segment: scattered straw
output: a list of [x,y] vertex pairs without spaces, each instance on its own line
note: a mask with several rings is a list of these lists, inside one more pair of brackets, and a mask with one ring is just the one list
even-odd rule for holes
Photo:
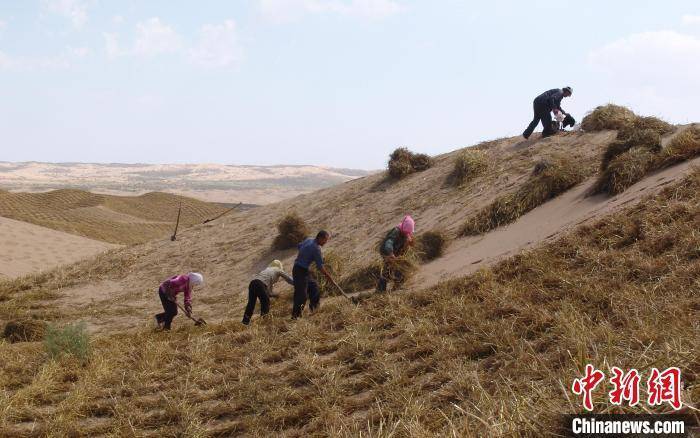
[[273,242],[273,248],[280,250],[290,249],[296,247],[302,240],[308,236],[309,230],[305,222],[295,213],[290,213],[281,220],[277,225],[278,233]]
[[444,253],[447,243],[447,235],[442,231],[426,231],[417,237],[416,247],[416,251],[421,260],[428,261],[441,257]]
[[481,210],[467,221],[462,230],[462,235],[475,235],[484,233],[500,226],[514,221],[522,215],[571,188],[583,180],[584,174],[575,164],[564,158],[559,158],[538,165],[528,181],[521,186],[516,192],[498,198],[491,204]]
[[5,326],[3,336],[9,343],[38,341],[43,338],[46,331],[46,325],[44,322],[32,319],[25,319],[21,320],[16,320],[8,322]]
[[456,157],[453,171],[450,176],[450,179],[453,185],[459,186],[473,179],[483,173],[484,173],[488,166],[488,155],[483,151],[470,148],[461,153]]
[[606,193],[610,195],[615,195],[620,193],[643,178],[646,173],[650,168],[654,156],[646,148],[640,147],[634,147],[614,158],[600,176],[593,188],[593,193]]

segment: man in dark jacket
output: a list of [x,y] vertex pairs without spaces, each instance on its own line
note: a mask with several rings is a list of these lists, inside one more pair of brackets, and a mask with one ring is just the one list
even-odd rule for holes
[[525,139],[529,138],[541,120],[543,127],[542,137],[547,137],[556,133],[552,128],[552,121],[551,112],[554,112],[557,117],[560,114],[567,115],[561,107],[561,102],[564,97],[568,97],[572,95],[572,88],[567,86],[562,89],[555,89],[549,90],[536,97],[533,103],[534,117],[532,121],[523,133]]

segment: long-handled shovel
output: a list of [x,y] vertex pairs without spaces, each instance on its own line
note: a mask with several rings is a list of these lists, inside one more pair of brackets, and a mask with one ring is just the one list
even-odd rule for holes
[[188,314],[184,308],[176,301],[174,300],[170,300],[177,305],[180,309],[187,317],[195,322],[195,326],[199,326],[207,324],[205,320],[202,318],[195,318],[189,315]]
[[352,302],[353,301],[352,297],[345,293],[343,289],[335,282],[334,283],[335,287],[338,289],[343,296]]

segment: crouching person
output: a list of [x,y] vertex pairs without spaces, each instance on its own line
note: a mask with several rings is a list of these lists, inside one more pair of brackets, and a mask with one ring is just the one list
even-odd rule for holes
[[166,330],[170,330],[172,321],[179,311],[176,302],[177,296],[181,291],[184,296],[184,306],[187,317],[191,316],[192,308],[191,302],[192,300],[192,291],[195,286],[204,286],[204,280],[202,274],[193,272],[183,275],[174,276],[166,280],[160,285],[158,293],[164,310],[165,311],[154,316],[159,328]]
[[285,280],[288,284],[293,285],[293,279],[284,271],[282,262],[278,260],[274,260],[268,267],[256,275],[253,280],[249,283],[248,292],[248,302],[244,312],[242,323],[248,326],[254,312],[257,300],[260,300],[261,309],[260,313],[262,318],[269,313],[270,303],[270,297],[274,297],[273,290],[274,284],[281,278]]
[[377,292],[384,292],[387,290],[388,282],[392,280],[400,282],[402,278],[395,278],[392,267],[392,262],[398,257],[402,256],[405,252],[413,243],[413,237],[415,230],[415,221],[410,215],[406,215],[400,224],[389,231],[381,243],[379,250],[380,254],[383,258],[383,265],[377,287]]

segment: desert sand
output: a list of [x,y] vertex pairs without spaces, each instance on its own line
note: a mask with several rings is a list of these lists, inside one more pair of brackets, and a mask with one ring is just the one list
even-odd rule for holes
[[23,275],[49,270],[58,266],[67,264],[96,255],[117,246],[112,244],[90,239],[11,219],[0,217],[0,278],[12,278]]

